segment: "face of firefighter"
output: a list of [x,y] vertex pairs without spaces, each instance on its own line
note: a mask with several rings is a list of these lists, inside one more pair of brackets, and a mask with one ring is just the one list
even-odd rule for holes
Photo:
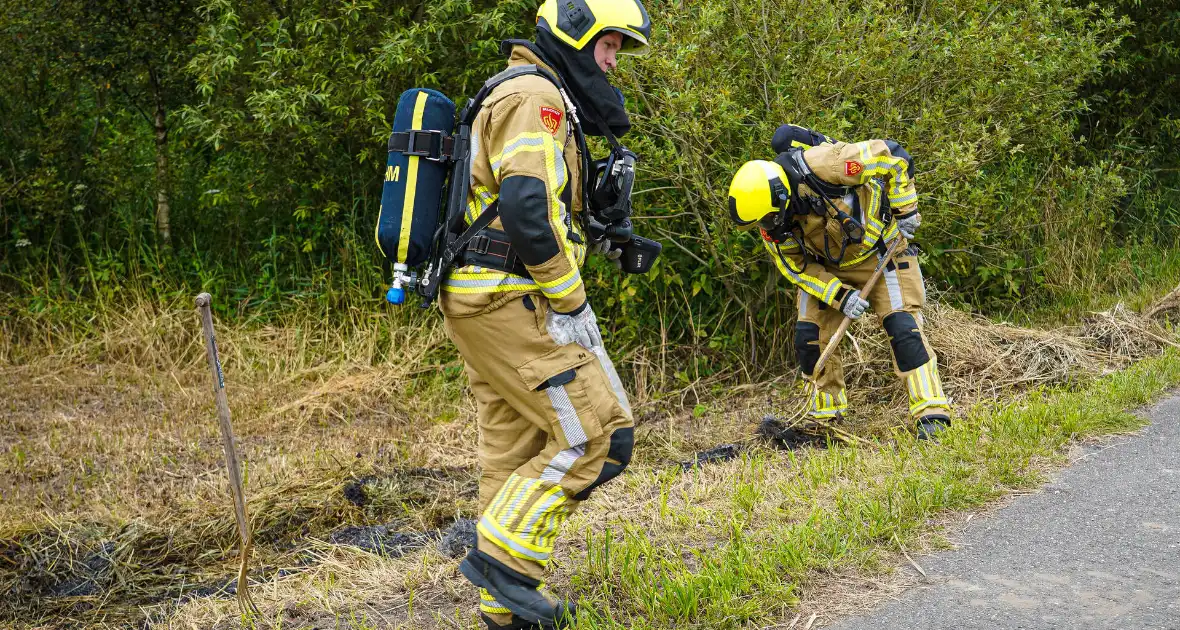
[[623,40],[622,34],[617,32],[608,32],[599,38],[596,43],[594,51],[595,60],[597,64],[604,73],[608,73],[617,67],[617,60],[616,56],[617,52],[621,47]]

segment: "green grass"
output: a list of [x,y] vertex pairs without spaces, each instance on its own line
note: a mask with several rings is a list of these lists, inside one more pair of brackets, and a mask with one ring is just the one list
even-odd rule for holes
[[[883,444],[812,451],[804,456],[767,451],[753,451],[716,478],[700,482],[719,487],[702,495],[684,496],[680,507],[669,509],[667,495],[693,481],[677,474],[653,473],[628,478],[628,487],[655,486],[660,497],[644,515],[596,532],[585,529],[586,557],[573,559],[572,585],[583,601],[576,629],[623,628],[740,628],[745,624],[780,620],[798,606],[800,590],[831,572],[858,571],[877,574],[896,566],[901,549],[927,548],[936,523],[950,512],[980,508],[1010,492],[1040,485],[1047,471],[1066,462],[1066,449],[1072,440],[1134,430],[1145,422],[1131,411],[1180,383],[1180,354],[1174,350],[1100,379],[1080,392],[1058,391],[1029,396],[1020,402],[976,410],[937,444],[921,442],[901,431]],[[683,474],[713,477],[704,471]]]
[[[1043,327],[1055,324],[1067,324],[1076,322],[1089,312],[1107,310],[1120,301],[1133,310],[1141,311],[1174,288],[1180,275],[1180,247],[1159,245],[1151,243],[1128,243],[1121,246],[1114,246],[1099,254],[1097,268],[1101,274],[1088,280],[1079,280],[1069,285],[1042,289],[1028,299],[1013,301],[1010,312],[988,312],[992,317],[1005,317],[1020,325]],[[1051,299],[1037,299],[1045,297],[1042,291],[1051,291]]]

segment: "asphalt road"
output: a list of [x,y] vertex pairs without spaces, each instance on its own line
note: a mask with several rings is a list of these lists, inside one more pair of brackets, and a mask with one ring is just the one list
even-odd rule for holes
[[1153,424],[1138,434],[1086,449],[1083,457],[1036,494],[1020,497],[996,513],[972,519],[959,537],[959,549],[915,559],[927,573],[927,581],[865,615],[846,619],[829,627],[840,630],[1017,628],[1024,629],[1180,629],[1180,399],[1178,395],[1145,412]]

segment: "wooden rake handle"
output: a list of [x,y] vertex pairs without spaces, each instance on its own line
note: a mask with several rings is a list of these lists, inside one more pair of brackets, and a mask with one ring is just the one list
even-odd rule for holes
[[[861,289],[862,296],[869,294],[882,275],[889,262],[900,252],[904,250],[909,245],[904,237],[898,236],[892,243],[875,268],[873,273]],[[823,367],[838,347],[853,319],[846,315],[829,341],[817,362],[812,374],[812,381],[816,380],[821,372]]]
[[240,562],[237,586],[237,599],[244,615],[257,614],[258,610],[249,596],[247,569],[252,540],[247,513],[239,460],[235,446],[235,440],[213,326],[210,294],[202,293],[196,297],[196,305],[201,319],[208,362],[212,378],[227,469],[240,541]]

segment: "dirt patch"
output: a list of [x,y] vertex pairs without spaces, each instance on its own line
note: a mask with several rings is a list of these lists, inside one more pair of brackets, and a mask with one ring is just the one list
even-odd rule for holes
[[397,531],[396,524],[368,526],[350,526],[333,532],[328,539],[332,544],[352,546],[381,556],[395,558],[424,547],[439,536],[438,532]]
[[359,526],[346,527],[331,534],[327,541],[333,544],[355,547],[384,557],[395,558],[425,547],[431,542],[436,542],[436,549],[446,557],[457,558],[466,554],[469,549],[475,546],[476,538],[476,525],[474,519],[460,518],[445,528],[429,531],[401,531],[398,523],[373,526]]

